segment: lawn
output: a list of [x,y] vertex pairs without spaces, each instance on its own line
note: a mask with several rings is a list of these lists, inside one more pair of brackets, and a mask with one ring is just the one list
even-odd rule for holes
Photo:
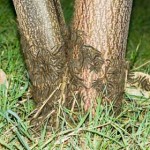
[[[61,128],[58,133],[57,131],[50,133],[45,130],[46,126],[42,129],[41,133],[34,133],[34,132],[29,124],[28,118],[35,106],[30,94],[30,84],[27,71],[26,71],[24,62],[21,51],[19,39],[19,33],[17,27],[16,17],[12,2],[11,0],[0,0],[0,67],[7,75],[9,86],[8,90],[2,86],[0,88],[0,149],[19,150],[25,149],[26,150],[49,150],[47,149],[58,150],[62,149],[71,150],[125,150],[150,150],[150,99],[133,98],[132,96],[126,94],[123,102],[122,113],[117,117],[110,115],[111,111],[111,107],[99,105],[96,111],[96,116],[93,120],[90,110],[85,116],[79,116],[80,122],[63,126],[66,121],[63,118]],[[135,0],[134,2],[130,26],[127,50],[127,60],[129,60],[131,69],[134,69],[146,62],[150,60],[150,5],[149,0]],[[73,7],[72,0],[62,0],[63,8],[65,12],[65,17],[68,23],[72,14]],[[142,71],[150,74],[150,63],[138,69]],[[98,99],[98,103],[100,104],[102,100]]]

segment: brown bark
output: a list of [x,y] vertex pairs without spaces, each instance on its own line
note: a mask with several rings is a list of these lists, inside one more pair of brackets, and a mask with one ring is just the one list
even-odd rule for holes
[[[88,110],[90,106],[96,105],[96,98],[101,95],[109,102],[115,99],[115,105],[119,108],[121,103],[124,90],[125,72],[126,63],[125,60],[125,54],[128,30],[132,1],[133,0],[75,0],[75,11],[71,31],[68,31],[63,16],[59,0],[13,0],[17,15],[21,36],[21,42],[24,56],[32,85],[34,100],[38,103],[37,110],[33,117],[39,123],[41,122],[35,118],[40,117],[44,122],[42,116],[46,117],[53,112],[59,113],[60,111],[58,107],[63,104],[67,107],[74,109],[75,107],[75,102],[79,107],[78,103],[79,97],[75,96],[82,96],[84,103],[85,110]],[[55,122],[53,119],[51,123]]]
[[[87,63],[89,64],[84,67],[82,67],[82,71],[78,72],[78,76],[83,79],[83,83],[85,86],[80,87],[79,91],[83,97],[85,104],[86,111],[92,104],[95,105],[96,103],[95,99],[100,93],[104,96],[106,101],[114,101],[117,108],[119,108],[123,98],[125,77],[125,70],[126,66],[125,57],[127,39],[129,24],[130,16],[132,5],[132,0],[75,0],[75,10],[73,22],[73,28],[74,32],[78,32],[82,33],[81,36],[84,44],[80,52],[74,47],[73,53],[77,60],[76,53],[80,54],[82,50],[84,55],[85,54],[83,59],[86,60],[90,54],[93,55],[92,59]],[[97,55],[96,53],[92,53],[97,50]],[[89,53],[87,57],[86,53]]]
[[[66,55],[64,48],[64,43],[63,36],[65,35],[66,31],[65,23],[60,6],[59,0],[13,0],[14,5],[16,10],[17,16],[18,21],[21,34],[21,41],[24,57],[25,55],[25,60],[29,74],[30,79],[32,84],[32,89],[33,93],[32,94],[34,99],[39,106],[33,118],[36,118],[42,115],[46,117],[48,113],[52,111],[56,111],[55,106],[58,106],[59,100],[62,92],[61,90],[62,84],[61,84],[65,73]],[[37,120],[38,124],[40,122]]]

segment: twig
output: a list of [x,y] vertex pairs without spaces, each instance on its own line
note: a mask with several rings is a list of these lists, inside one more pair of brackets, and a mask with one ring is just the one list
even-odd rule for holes
[[137,70],[146,65],[150,63],[150,60],[141,65],[135,68],[133,68],[133,70]]
[[60,88],[61,84],[50,94],[50,95],[43,103],[42,105],[33,117],[34,118],[36,118],[42,110],[43,108],[50,99],[59,88]]

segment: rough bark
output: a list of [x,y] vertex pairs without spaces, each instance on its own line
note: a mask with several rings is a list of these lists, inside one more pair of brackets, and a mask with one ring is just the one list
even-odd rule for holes
[[[32,85],[32,94],[35,101],[38,104],[37,109],[33,117],[34,118],[45,116],[46,119],[46,115],[56,111],[56,107],[59,105],[62,92],[62,85],[63,79],[66,73],[66,53],[64,47],[64,41],[63,37],[65,36],[66,31],[66,27],[64,19],[62,13],[59,1],[57,0],[13,0],[14,5],[16,10],[19,27],[21,35],[21,41],[23,53],[25,57],[25,60],[29,75]],[[37,124],[41,122],[37,120]]]
[[80,66],[85,66],[76,74],[82,79],[83,86],[79,90],[79,91],[83,97],[86,111],[92,104],[97,105],[95,100],[97,96],[98,97],[100,93],[104,96],[105,100],[110,102],[114,101],[117,108],[120,108],[121,103],[123,98],[125,78],[126,63],[125,58],[126,47],[130,16],[132,5],[132,0],[75,0],[75,10],[73,22],[73,31],[80,34],[80,36],[84,44],[81,49],[74,48],[72,53],[74,58],[77,62],[80,58],[80,54],[82,53],[84,62],[80,62]]
[[[71,31],[67,29],[63,16],[59,0],[13,0],[17,15],[21,36],[21,42],[24,56],[32,85],[34,99],[38,105],[34,117],[36,122],[41,123],[37,118],[38,116],[43,123],[43,117],[46,118],[53,114],[59,114],[60,110],[60,104],[75,110],[76,105],[80,108],[80,104],[77,100],[83,98],[85,110],[88,110],[90,106],[96,105],[96,98],[101,95],[107,101],[115,100],[115,103],[118,109],[121,103],[124,90],[125,74],[126,65],[125,58],[125,54],[128,30],[132,1],[133,0],[75,0],[75,11]],[[58,120],[51,120],[52,123]]]

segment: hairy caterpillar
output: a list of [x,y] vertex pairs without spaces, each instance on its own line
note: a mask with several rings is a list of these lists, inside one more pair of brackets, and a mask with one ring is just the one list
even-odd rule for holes
[[146,91],[150,91],[150,75],[145,73],[139,72],[132,72],[128,74],[128,81],[127,82],[133,86],[138,87]]
[[139,72],[131,72],[128,74],[128,78],[125,89],[126,93],[130,95],[146,98],[150,98],[150,75],[145,73]]

